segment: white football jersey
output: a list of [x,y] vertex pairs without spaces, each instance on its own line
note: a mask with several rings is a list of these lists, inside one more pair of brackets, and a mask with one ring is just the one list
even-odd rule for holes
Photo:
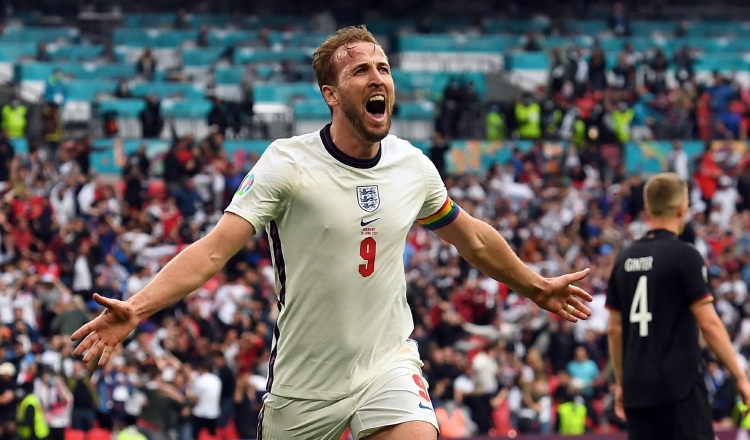
[[406,141],[390,135],[382,140],[378,155],[370,160],[355,159],[342,153],[331,141],[330,125],[318,132],[273,142],[242,182],[227,210],[244,218],[258,231],[265,226],[270,240],[280,311],[275,329],[267,386],[268,392],[290,398],[317,399],[338,399],[354,392],[366,384],[386,364],[393,359],[413,330],[413,322],[407,302],[403,257],[407,233],[415,220],[433,229],[446,225],[458,215],[458,208],[449,198],[436,168],[422,152]]

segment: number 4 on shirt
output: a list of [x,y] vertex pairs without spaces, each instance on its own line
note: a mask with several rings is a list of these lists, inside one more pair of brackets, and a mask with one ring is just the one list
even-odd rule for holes
[[639,337],[647,337],[649,332],[648,324],[652,319],[652,314],[648,310],[648,300],[647,277],[644,275],[639,278],[631,305],[629,316],[629,320],[631,324],[635,323],[639,323]]

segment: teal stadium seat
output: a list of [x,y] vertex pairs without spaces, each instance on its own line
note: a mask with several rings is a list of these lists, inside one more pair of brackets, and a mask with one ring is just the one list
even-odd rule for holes
[[492,34],[513,34],[518,35],[530,32],[546,32],[550,26],[549,20],[543,19],[517,19],[487,19],[482,22],[482,27],[484,32]]
[[141,82],[133,85],[130,90],[132,96],[143,97],[153,94],[163,99],[170,98],[197,99],[205,97],[205,92],[201,85],[190,83],[162,82]]
[[330,111],[324,100],[315,100],[295,102],[292,107],[295,119],[304,120],[319,120],[321,121],[330,119]]
[[32,42],[36,43],[41,42],[50,43],[58,41],[74,41],[78,39],[79,35],[78,29],[69,27],[18,27],[12,26],[5,28],[3,36],[0,36],[0,42],[7,43],[25,43]]
[[210,29],[208,39],[210,46],[231,47],[258,40],[258,31],[246,30],[236,30]]
[[519,44],[519,37],[511,35],[507,36],[495,35],[471,36],[451,34],[413,34],[399,36],[399,46],[401,51],[408,52],[485,52],[493,53],[498,52],[503,52]]
[[162,102],[162,109],[163,115],[167,118],[173,117],[177,119],[203,119],[205,120],[212,107],[211,101],[204,99],[186,99],[184,100],[166,100]]
[[126,28],[150,28],[169,27],[175,24],[175,13],[125,13],[123,16],[123,22]]
[[100,115],[109,112],[115,112],[120,118],[131,119],[137,119],[140,113],[145,107],[145,102],[141,99],[110,99],[106,100],[102,100],[98,101],[97,106]]
[[37,48],[37,44],[33,42],[24,42],[14,43],[2,42],[0,39],[0,62],[16,62],[25,57],[32,57],[36,54]]
[[220,55],[223,53],[224,49],[219,47],[214,47],[210,48],[186,48],[182,50],[182,63],[183,67],[205,67],[210,66],[219,59]]
[[547,70],[549,67],[549,59],[547,54],[542,52],[515,52],[508,54],[507,58],[509,70],[517,71],[522,70],[530,70],[534,71],[541,70]]
[[725,73],[729,73],[735,71],[740,71],[745,72],[750,68],[750,64],[747,55],[732,53],[712,53],[702,55],[696,62],[694,68],[696,72],[708,72],[719,71]]
[[564,27],[566,31],[575,34],[592,35],[597,35],[607,30],[608,29],[607,24],[604,20],[569,20],[565,22]]
[[224,14],[190,14],[188,17],[188,21],[190,25],[197,29],[203,25],[211,27],[226,27],[232,20],[230,15]]
[[145,29],[120,28],[113,31],[113,44],[134,47],[144,47],[148,46],[154,48],[177,48],[186,42],[195,42],[198,34],[196,30],[179,30]]
[[31,62],[24,62],[16,65],[16,78],[20,81],[46,81],[56,67],[65,75],[75,79],[88,80],[95,80],[99,79],[110,80],[120,77],[130,77],[134,75],[136,71],[135,66],[127,64],[82,63],[53,63]]
[[387,18],[373,18],[365,20],[365,23],[369,31],[376,35],[383,35],[392,36],[404,31],[413,31],[415,27],[415,22],[413,18],[397,17],[391,17]]
[[256,103],[277,103],[289,105],[295,100],[304,101],[311,101],[318,100],[323,101],[322,96],[317,84],[311,83],[258,83],[253,86],[254,99]]
[[48,48],[48,52],[53,61],[58,62],[67,62],[90,61],[95,59],[101,55],[103,49],[103,45],[96,45],[87,44],[83,45],[69,45],[55,46]]
[[470,81],[474,82],[476,91],[481,100],[486,94],[486,82],[485,75],[479,72],[445,72],[407,71],[395,68],[392,72],[397,95],[400,93],[415,95],[419,97],[436,101],[442,98],[442,91],[454,77],[462,84],[467,85]]
[[315,49],[329,37],[329,34],[323,33],[316,33],[298,32],[293,34],[288,38],[286,43],[287,47],[300,48],[306,48]]
[[236,64],[259,63],[266,62],[279,62],[287,60],[305,63],[312,59],[312,49],[308,49],[294,48],[279,50],[264,48],[236,48],[233,54],[233,62]]
[[240,82],[243,75],[246,70],[245,66],[224,66],[218,67],[215,71],[215,81],[217,85],[238,85]]
[[727,21],[694,21],[689,23],[687,30],[687,35],[695,37],[705,37],[726,36],[747,35],[748,33],[748,27],[746,23]]
[[632,34],[635,36],[650,36],[654,34],[660,34],[669,35],[673,33],[677,26],[676,21],[660,20],[633,20],[630,25]]
[[405,120],[434,120],[435,116],[435,104],[431,101],[421,101],[417,102],[411,101],[397,103],[397,112],[395,116],[396,119]]
[[108,95],[113,96],[117,88],[117,81],[98,80],[75,80],[66,83],[67,87],[67,99],[73,101],[84,101],[91,102],[96,100],[101,95]]

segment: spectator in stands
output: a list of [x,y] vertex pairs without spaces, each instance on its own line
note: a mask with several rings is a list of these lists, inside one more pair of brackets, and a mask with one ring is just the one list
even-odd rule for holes
[[736,96],[737,92],[731,84],[726,79],[720,71],[713,71],[713,85],[708,90],[710,98],[710,107],[713,112],[718,113],[729,108],[730,101]]
[[607,86],[606,70],[607,68],[603,50],[599,46],[595,46],[592,50],[590,58],[588,61],[589,70],[588,77],[588,81],[591,86],[592,90],[599,91],[604,90]]
[[197,369],[197,374],[192,384],[192,393],[194,401],[194,405],[192,409],[192,429],[196,438],[200,435],[204,427],[210,435],[215,436],[218,424],[218,420],[221,413],[221,408],[220,404],[222,383],[220,378],[211,372],[211,364],[209,359],[203,359],[198,362]]
[[684,86],[685,82],[694,79],[694,66],[695,60],[688,45],[683,45],[676,51],[674,55],[675,77],[679,83],[680,87]]
[[189,17],[186,9],[181,7],[176,11],[175,18],[173,26],[175,30],[183,30],[190,29],[191,26]]
[[618,58],[618,63],[612,70],[613,77],[612,86],[615,90],[617,90],[629,93],[634,91],[636,86],[636,67],[629,63],[627,57],[622,53]]
[[563,54],[559,47],[555,46],[550,50],[550,69],[547,93],[547,97],[558,97],[562,91],[565,81],[572,80],[569,76],[570,70],[568,61]]
[[664,52],[661,48],[658,48],[653,57],[649,62],[646,77],[646,85],[653,94],[664,93],[668,91],[666,74],[669,67],[669,63]]
[[446,176],[445,162],[446,155],[450,150],[450,136],[443,136],[440,132],[436,131],[433,134],[433,141],[430,147],[429,152],[430,159],[436,167],[441,176]]
[[44,91],[44,100],[46,104],[55,104],[59,110],[64,105],[67,99],[67,85],[64,83],[61,71],[56,67],[46,81]]
[[262,406],[261,398],[265,384],[263,384],[263,388],[258,389],[252,380],[249,372],[244,372],[239,374],[233,398],[234,408],[234,421],[235,427],[240,438],[251,440],[255,439],[257,435],[257,427],[260,410]]
[[173,379],[174,373],[169,373],[165,371],[160,374],[156,374],[153,380],[145,384],[141,389],[145,396],[145,401],[137,421],[138,428],[150,440],[169,440],[172,436],[172,432],[176,432],[176,423],[185,401],[185,396],[175,387],[170,383]]
[[38,62],[50,62],[53,60],[47,50],[47,46],[45,42],[41,41],[37,44],[37,48],[35,56],[35,60]]
[[209,39],[209,29],[207,25],[204,24],[199,27],[198,35],[196,41],[196,46],[202,48],[209,47],[210,44]]
[[514,112],[514,117],[516,137],[522,139],[536,139],[542,136],[541,117],[541,106],[535,100],[533,94],[526,92],[515,105]]
[[281,61],[281,69],[278,75],[273,76],[280,82],[290,83],[294,83],[302,81],[303,77],[299,69],[297,69],[297,66],[292,60],[286,59]]
[[542,44],[540,43],[538,35],[536,32],[528,32],[524,38],[522,49],[528,52],[538,52],[543,50]]
[[73,404],[73,395],[67,387],[61,375],[58,374],[48,368],[44,368],[41,375],[36,384],[37,393],[40,399],[42,408],[50,431],[49,440],[64,440],[65,436],[65,431],[71,424],[71,412]]
[[556,430],[560,435],[568,436],[581,435],[586,432],[587,407],[581,394],[584,386],[580,380],[572,380],[567,384],[561,384],[560,388],[565,390],[565,395],[562,399],[557,409]]
[[612,5],[612,13],[608,20],[608,26],[615,36],[621,37],[630,36],[631,34],[630,21],[628,15],[622,2],[617,1]]
[[213,105],[207,117],[207,123],[210,127],[215,126],[220,134],[225,137],[226,135],[226,131],[230,124],[230,116],[222,100],[218,97],[213,97]]
[[71,429],[83,431],[87,435],[94,427],[95,413],[95,409],[97,405],[97,393],[91,381],[90,374],[81,360],[75,360],[73,364],[73,371],[71,376],[65,378],[67,386],[73,395],[73,403]]
[[10,101],[2,107],[1,114],[0,128],[6,133],[9,139],[19,139],[25,136],[28,121],[27,108],[21,101],[17,94],[13,94]]
[[16,421],[17,423],[17,435],[20,440],[42,440],[48,438],[50,431],[43,408],[38,397],[34,392],[34,384],[33,380],[27,380],[20,384],[19,391],[21,392],[20,401],[18,405]]
[[0,131],[0,192],[5,189],[10,178],[11,165],[15,156],[15,149],[9,139],[7,130],[3,128]]
[[220,405],[221,411],[218,422],[219,428],[226,428],[232,418],[233,413],[235,409],[234,403],[235,389],[237,385],[236,380],[236,373],[229,368],[224,351],[217,350],[212,353],[213,373],[221,379],[221,392]]
[[584,345],[579,345],[575,350],[573,359],[568,364],[566,368],[572,379],[577,379],[582,381],[583,389],[583,395],[590,399],[593,396],[594,390],[594,383],[599,375],[599,368],[594,361],[589,358],[588,351]]
[[682,146],[682,141],[679,139],[675,139],[672,144],[672,149],[667,159],[668,166],[667,167],[668,171],[673,172],[679,176],[683,181],[688,182],[690,177],[689,172],[689,162],[688,157]]
[[148,94],[145,99],[145,106],[139,115],[141,123],[143,137],[147,139],[154,138],[159,138],[164,126],[164,120],[161,111],[161,104],[157,96],[152,94]]
[[440,104],[441,109],[440,112],[445,122],[440,126],[444,129],[444,134],[453,138],[460,137],[459,128],[459,124],[460,118],[465,101],[466,90],[459,82],[457,77],[451,77],[443,92],[443,98]]
[[50,324],[50,330],[52,334],[63,335],[68,335],[72,334],[71,330],[74,330],[76,325],[79,325],[83,321],[90,319],[90,314],[82,298],[78,295],[74,295],[71,301],[62,303],[58,309],[61,312],[54,318]]
[[157,63],[152,51],[151,47],[145,47],[142,54],[138,59],[136,65],[137,71],[144,79],[148,81],[152,81],[156,72],[157,68]]
[[0,364],[0,438],[10,440],[14,438],[16,431],[15,414],[17,402],[16,392],[17,388],[16,375],[17,368],[11,363],[6,361]]

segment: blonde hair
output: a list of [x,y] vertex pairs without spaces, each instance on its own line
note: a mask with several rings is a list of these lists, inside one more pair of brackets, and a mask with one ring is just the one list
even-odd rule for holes
[[644,187],[644,199],[646,207],[652,218],[663,218],[673,216],[676,212],[677,208],[684,202],[687,196],[687,184],[674,173],[660,173],[649,178]]
[[336,85],[337,81],[337,74],[333,60],[335,52],[341,47],[356,42],[369,42],[380,47],[380,45],[371,32],[368,31],[365,25],[350,26],[339,29],[337,33],[329,37],[317,48],[313,54],[313,69],[315,73],[318,84],[321,89],[325,85]]

